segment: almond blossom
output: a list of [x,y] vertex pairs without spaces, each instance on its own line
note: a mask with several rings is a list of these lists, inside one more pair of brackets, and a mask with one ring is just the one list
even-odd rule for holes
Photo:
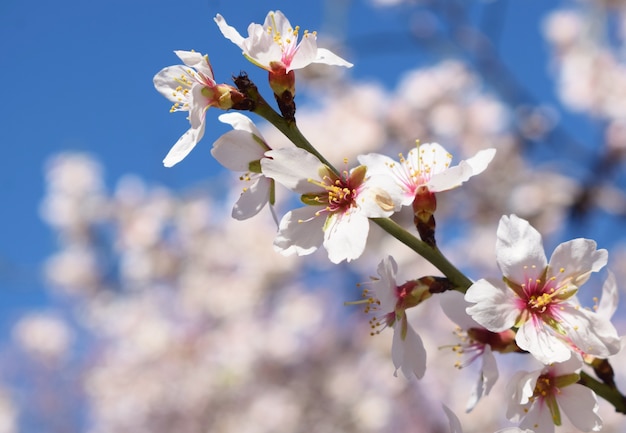
[[514,351],[517,347],[513,341],[515,337],[514,331],[508,330],[498,333],[490,332],[472,319],[465,311],[469,304],[463,299],[463,295],[457,291],[449,291],[440,295],[441,306],[446,316],[459,325],[456,332],[461,342],[451,347],[457,354],[470,356],[464,363],[457,362],[456,367],[462,368],[481,358],[481,368],[476,385],[472,390],[465,411],[471,412],[483,395],[488,395],[499,376],[496,360],[493,351],[504,352]]
[[207,55],[192,51],[175,51],[176,55],[181,59],[184,65],[176,65],[167,67],[158,72],[153,79],[155,88],[164,96],[173,103],[170,112],[181,111],[189,111],[190,129],[182,135],[170,150],[163,161],[165,167],[172,167],[187,156],[205,134],[205,112],[210,107],[217,107],[221,109],[230,109],[243,97],[233,86],[215,83],[212,67]]
[[365,166],[359,166],[349,171],[344,171],[340,174],[335,173],[315,156],[300,148],[283,148],[266,152],[261,162],[262,171],[265,176],[272,178],[295,192],[301,194],[301,199],[307,206],[288,212],[280,221],[278,233],[274,242],[275,249],[284,255],[307,255],[313,253],[322,242],[332,263],[338,263],[344,260],[350,261],[360,257],[365,248],[369,227],[368,218],[389,217],[397,207],[399,196],[394,195],[392,180],[385,176],[370,176]]
[[247,184],[243,189],[239,199],[235,204],[232,211],[233,218],[240,220],[247,219],[257,214],[267,203],[272,201],[273,187],[273,181],[265,177],[261,172],[261,161],[264,157],[264,153],[271,149],[265,141],[261,133],[250,119],[241,113],[234,112],[220,115],[219,120],[232,126],[235,129],[224,134],[214,143],[211,153],[218,162],[230,170],[244,172],[240,179]]
[[507,387],[507,391],[510,396],[507,411],[507,418],[514,422],[520,422],[520,429],[531,429],[536,433],[554,433],[556,425],[561,425],[561,412],[562,410],[575,427],[584,432],[602,430],[602,420],[597,414],[599,407],[595,393],[590,389],[577,383],[583,363],[578,356],[573,356],[568,360],[562,363],[555,363],[538,370],[531,372],[521,371],[515,374]]
[[248,37],[244,38],[236,29],[228,25],[225,19],[218,13],[214,19],[224,36],[243,50],[243,55],[254,64],[269,71],[282,69],[287,73],[293,70],[304,68],[312,63],[319,63],[349,67],[353,65],[326,49],[317,47],[316,32],[304,31],[302,38],[299,43],[300,30],[299,26],[293,27],[281,11],[270,11],[267,15],[263,25],[253,23],[248,26]]
[[620,343],[616,330],[610,322],[610,317],[581,308],[575,296],[580,286],[588,280],[592,272],[597,272],[608,262],[607,250],[597,250],[595,241],[580,238],[563,243],[556,248],[548,262],[543,249],[541,235],[525,220],[512,215],[502,217],[497,231],[496,260],[504,276],[505,286],[495,286],[484,279],[479,280],[468,289],[465,299],[473,305],[466,310],[474,320],[492,332],[499,332],[518,327],[515,341],[519,347],[530,352],[534,357],[545,364],[564,361],[570,358],[572,352],[605,358],[619,351]]
[[415,281],[409,281],[399,286],[396,281],[397,265],[393,257],[388,256],[379,263],[377,271],[380,278],[372,278],[373,291],[364,290],[364,295],[367,299],[368,305],[365,312],[373,312],[377,315],[370,320],[370,324],[374,330],[371,335],[377,334],[387,327],[392,327],[394,331],[392,343],[392,360],[396,369],[394,374],[395,376],[400,369],[407,379],[414,377],[420,378],[424,376],[426,368],[426,351],[420,338],[408,321],[406,309],[417,305],[424,300],[431,296],[427,286]]
[[438,143],[419,144],[409,152],[406,159],[401,153],[399,163],[386,155],[374,153],[359,156],[358,159],[361,164],[366,165],[371,173],[383,173],[390,174],[394,179],[397,185],[402,191],[403,198],[402,202],[403,206],[411,205],[420,190],[425,190],[431,193],[440,192],[455,188],[459,186],[470,178],[484,171],[495,155],[495,149],[487,149],[479,151],[475,156],[460,162],[457,166],[451,167],[452,155]]

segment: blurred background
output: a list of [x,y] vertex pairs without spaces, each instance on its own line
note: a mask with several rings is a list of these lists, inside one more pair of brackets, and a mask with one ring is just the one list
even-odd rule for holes
[[[179,63],[173,51],[194,49],[210,56],[217,82],[231,83],[231,77],[245,71],[270,101],[266,74],[247,62],[238,48],[223,37],[212,19],[218,12],[245,36],[249,22],[263,23],[268,11],[281,9],[293,24],[318,33],[318,45],[332,50],[356,65],[348,70],[320,65],[297,71],[297,121],[304,134],[331,162],[355,164],[358,153],[378,152],[393,156],[410,151],[416,141],[441,143],[460,161],[489,146],[499,150],[488,170],[458,190],[438,196],[437,237],[441,250],[471,278],[499,277],[494,254],[496,226],[501,215],[513,213],[528,220],[543,234],[548,256],[556,244],[575,237],[591,237],[610,252],[609,266],[620,284],[626,276],[626,170],[626,3],[619,0],[539,1],[395,0],[255,1],[61,0],[55,2],[4,0],[0,4],[0,81],[8,85],[0,112],[0,203],[4,203],[0,228],[0,433],[25,432],[449,432],[441,400],[459,414],[467,431],[493,431],[508,424],[498,406],[508,375],[528,361],[512,354],[498,358],[502,376],[492,394],[471,413],[463,414],[479,366],[454,370],[454,325],[436,308],[415,308],[411,320],[425,342],[429,358],[426,377],[418,382],[394,377],[390,356],[391,330],[371,338],[363,309],[342,303],[361,298],[357,283],[369,281],[381,259],[390,253],[398,260],[400,281],[437,273],[434,268],[373,226],[365,256],[352,263],[332,267],[323,249],[308,257],[282,257],[271,249],[276,227],[267,209],[249,221],[234,221],[229,214],[242,188],[237,174],[224,171],[210,156],[211,143],[230,128],[217,120],[219,110],[209,109],[205,137],[183,162],[167,170],[160,161],[189,124],[153,87],[152,78],[163,67]],[[604,431],[622,432],[626,422],[603,403]],[[591,278],[580,298],[589,307],[600,293],[601,278]],[[294,206],[295,197],[280,189],[276,208],[279,216]],[[286,143],[280,134],[254,117],[270,145]],[[622,307],[613,319],[621,334],[626,328]],[[619,354],[614,363],[623,390],[626,383]],[[396,219],[410,228],[411,216],[401,212]]]

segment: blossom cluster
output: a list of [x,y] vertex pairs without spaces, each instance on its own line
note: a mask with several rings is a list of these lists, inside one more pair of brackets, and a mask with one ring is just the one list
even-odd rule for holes
[[[466,409],[471,412],[483,396],[488,394],[499,377],[494,353],[529,353],[542,367],[530,373],[523,371],[514,374],[506,391],[506,417],[523,429],[543,433],[552,432],[561,422],[561,409],[581,431],[599,431],[602,425],[595,392],[580,383],[584,363],[592,366],[621,351],[621,340],[610,319],[616,309],[617,289],[614,277],[609,274],[602,288],[603,295],[596,312],[583,306],[576,295],[583,284],[607,264],[609,254],[590,239],[575,239],[558,246],[548,261],[539,232],[527,221],[514,214],[501,217],[496,236],[495,255],[504,283],[494,283],[484,278],[472,282],[441,256],[436,239],[437,194],[456,188],[487,169],[496,154],[495,148],[479,149],[473,156],[451,167],[452,156],[440,143],[417,143],[416,147],[397,159],[378,153],[357,155],[358,165],[350,167],[348,158],[343,159],[344,168],[337,169],[295,129],[295,70],[316,63],[348,67],[353,65],[328,50],[317,47],[315,33],[304,32],[299,42],[299,27],[293,27],[281,12],[269,12],[263,25],[251,24],[245,39],[219,15],[214,18],[224,36],[241,48],[246,59],[269,72],[269,82],[281,114],[276,113],[258,93],[256,85],[243,75],[235,79],[237,103],[218,105],[203,100],[186,100],[182,109],[204,112],[208,106],[253,112],[269,121],[291,141],[278,147],[268,142],[248,117],[234,112],[219,117],[235,128],[214,143],[212,153],[224,167],[245,173],[239,178],[247,183],[231,214],[237,219],[248,219],[268,205],[275,216],[276,186],[281,185],[297,194],[304,206],[286,212],[279,221],[273,247],[281,255],[310,255],[323,245],[332,263],[350,262],[364,255],[372,221],[435,265],[445,277],[425,275],[403,283],[397,282],[398,264],[392,256],[384,257],[378,266],[378,274],[364,290],[362,304],[373,317],[370,321],[373,335],[388,327],[393,329],[392,362],[408,379],[425,377],[427,352],[421,336],[411,325],[407,311],[444,292],[459,292],[465,296],[449,297],[441,304],[446,314],[460,326],[461,344],[453,346],[456,352],[473,354],[468,363],[482,357],[482,368]],[[410,205],[418,239],[389,218]],[[175,89],[181,78],[168,73],[176,66],[160,71],[154,79],[157,89]],[[212,71],[206,56],[177,52],[193,77],[195,64]],[[612,377],[599,377],[611,386]],[[176,89],[169,97],[181,97]],[[204,62],[184,61],[196,57]],[[215,84],[204,82],[205,90]],[[193,113],[189,118],[194,128]]]
[[[180,432],[221,431],[290,433],[299,431],[551,433],[555,431],[623,431],[625,365],[621,334],[625,321],[617,312],[618,284],[624,277],[618,251],[610,254],[590,239],[572,239],[547,252],[563,222],[586,203],[602,203],[605,210],[618,209],[620,201],[566,169],[534,162],[525,153],[554,126],[542,110],[513,104],[493,94],[498,83],[484,81],[478,69],[458,59],[437,61],[406,72],[394,87],[350,77],[352,52],[340,56],[325,48],[315,32],[303,31],[277,10],[241,34],[220,15],[214,17],[217,28],[268,81],[270,98],[243,72],[231,84],[221,83],[206,53],[175,51],[181,64],[164,68],[153,77],[156,89],[172,103],[171,112],[188,114],[189,128],[166,154],[163,165],[177,171],[210,134],[212,114],[231,129],[213,142],[211,153],[218,163],[237,174],[219,173],[200,186],[180,193],[129,174],[109,191],[102,166],[90,155],[67,153],[52,158],[46,168],[46,193],[39,212],[58,240],[59,250],[46,261],[43,274],[53,299],[65,309],[22,314],[10,335],[17,349],[2,353],[0,385],[0,431]],[[585,67],[602,42],[588,44],[593,32],[580,30],[586,16],[570,11],[546,21],[545,30],[553,46],[563,101],[580,84],[602,75],[619,77],[614,94],[603,85],[587,86],[583,109],[607,120],[607,141],[620,142],[619,85],[623,77],[616,54],[602,48],[605,69]],[[12,388],[13,376],[25,377],[26,387]],[[577,2],[578,9],[614,3]],[[300,98],[308,91],[316,103],[308,105]],[[376,1],[379,6],[416,2]],[[420,2],[421,18],[430,5]],[[357,280],[362,295],[351,292]]]

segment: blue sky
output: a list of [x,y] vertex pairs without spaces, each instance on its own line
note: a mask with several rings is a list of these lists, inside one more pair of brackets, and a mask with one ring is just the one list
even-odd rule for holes
[[[0,4],[0,80],[5,86],[5,101],[0,107],[0,141],[4,155],[0,160],[0,201],[3,205],[0,229],[0,287],[3,304],[20,310],[34,303],[45,302],[38,266],[54,249],[55,240],[38,216],[38,206],[44,192],[43,166],[46,160],[56,153],[68,150],[89,152],[102,161],[110,187],[122,174],[136,173],[150,181],[176,189],[198,183],[220,170],[209,154],[210,143],[228,128],[214,120],[219,113],[209,113],[207,135],[191,156],[174,168],[165,169],[161,162],[168,149],[188,127],[183,113],[170,114],[168,102],[153,89],[152,77],[161,68],[178,62],[172,50],[193,49],[210,55],[218,81],[229,82],[231,75],[243,70],[253,72],[253,67],[243,59],[238,48],[222,37],[211,18],[218,12],[243,33],[250,22],[262,22],[268,10],[281,9],[293,23],[311,30],[327,30],[344,33],[352,47],[344,55],[356,65],[351,72],[356,78],[387,80],[391,89],[402,71],[429,60],[402,40],[385,39],[372,44],[372,35],[405,32],[410,20],[403,9],[375,10],[366,6],[366,1],[356,1],[342,9],[337,1],[304,2],[255,0],[237,1],[195,0],[183,1],[143,0],[108,0],[97,2],[78,0],[41,1],[3,0]],[[541,1],[527,1],[521,6],[516,2],[503,1],[504,6],[493,3],[491,11],[504,20],[500,48],[516,67],[521,79],[534,87],[534,91],[550,99],[543,42],[539,36],[539,19],[545,11]],[[332,14],[328,6],[335,4]]]

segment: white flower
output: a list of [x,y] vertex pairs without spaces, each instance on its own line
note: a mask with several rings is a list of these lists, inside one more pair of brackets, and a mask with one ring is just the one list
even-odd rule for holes
[[358,159],[361,164],[365,165],[372,174],[384,173],[392,176],[403,195],[402,206],[411,205],[420,189],[425,189],[432,193],[445,191],[459,186],[470,178],[484,171],[495,155],[495,149],[487,149],[480,151],[473,157],[461,162],[456,166],[449,167],[453,157],[442,146],[436,143],[426,143],[417,146],[409,152],[406,159],[401,154],[399,163],[386,155],[373,153],[359,156]]
[[520,429],[531,429],[536,433],[553,433],[556,425],[561,425],[561,410],[565,413],[574,426],[583,432],[598,431],[602,428],[602,421],[598,414],[598,405],[595,393],[590,389],[577,383],[582,362],[577,356],[573,356],[568,360],[562,363],[555,363],[533,372],[521,371],[515,374],[507,388],[507,392],[510,396],[507,411],[507,418],[514,422],[520,422]]
[[417,305],[426,298],[431,296],[426,287],[414,281],[409,281],[399,286],[396,281],[397,265],[393,257],[389,256],[379,263],[377,271],[380,278],[372,280],[373,292],[364,291],[364,296],[368,296],[368,306],[365,312],[373,312],[377,315],[371,319],[370,323],[373,329],[382,327],[371,334],[378,334],[383,329],[389,326],[393,328],[394,332],[392,343],[392,360],[396,369],[394,375],[400,370],[408,380],[412,377],[423,378],[426,368],[426,352],[421,339],[410,324],[406,314],[406,309]]
[[186,157],[204,135],[205,127],[205,114],[207,109],[212,106],[227,109],[232,107],[231,92],[239,93],[232,86],[215,83],[212,68],[207,55],[191,51],[175,51],[176,55],[183,61],[184,65],[177,65],[164,68],[156,74],[153,80],[155,88],[174,104],[169,111],[188,111],[191,127],[175,144],[166,156],[163,162],[166,167],[171,167]]
[[517,328],[516,342],[520,348],[528,351],[544,364],[565,361],[571,356],[571,351],[604,358],[616,353],[620,346],[619,337],[608,317],[582,308],[574,296],[581,285],[588,280],[591,273],[599,270],[607,263],[608,255],[607,250],[597,250],[595,241],[585,239],[576,239],[563,243],[557,247],[548,262],[543,249],[541,235],[526,221],[512,215],[501,217],[497,233],[496,257],[507,287],[496,287],[484,279],[477,281],[468,289],[465,298],[468,302],[475,304],[467,309],[467,313],[481,325],[493,332],[500,332],[513,327]]
[[293,70],[304,68],[312,63],[321,63],[349,67],[353,65],[328,50],[317,47],[316,34],[305,31],[299,44],[299,27],[292,27],[287,18],[279,11],[270,11],[266,17],[264,25],[253,23],[248,27],[248,38],[243,38],[236,29],[228,25],[223,17],[218,14],[214,19],[224,36],[242,49],[245,57],[254,64],[269,71],[283,70],[287,73]]
[[234,130],[226,133],[214,142],[211,153],[219,163],[230,170],[244,172],[240,179],[247,184],[244,188],[239,199],[233,207],[232,215],[235,219],[242,220],[249,218],[257,214],[270,200],[270,196],[273,186],[273,181],[265,177],[261,172],[261,161],[264,157],[264,153],[271,149],[266,143],[262,135],[251,120],[241,113],[234,112],[220,115],[219,120],[232,126]]
[[392,214],[399,197],[395,197],[390,194],[391,179],[384,176],[370,177],[363,165],[337,175],[310,153],[299,148],[284,148],[266,152],[266,158],[261,160],[262,171],[266,176],[274,179],[288,188],[302,195],[301,199],[307,206],[288,212],[281,220],[278,233],[274,243],[275,249],[285,255],[307,255],[312,253],[323,243],[332,262],[338,263],[344,260],[349,261],[360,257],[365,248],[369,227],[368,218],[386,217]]
[[498,333],[492,333],[473,320],[465,311],[469,304],[463,299],[463,295],[456,291],[448,291],[439,296],[442,309],[449,318],[459,325],[459,329],[456,331],[461,340],[459,344],[453,346],[453,350],[460,355],[470,355],[469,361],[457,364],[458,369],[464,367],[481,357],[482,362],[480,374],[475,387],[472,391],[465,410],[471,412],[483,395],[487,396],[499,377],[496,360],[491,349],[503,352],[511,351],[510,347],[515,334],[509,330]]

